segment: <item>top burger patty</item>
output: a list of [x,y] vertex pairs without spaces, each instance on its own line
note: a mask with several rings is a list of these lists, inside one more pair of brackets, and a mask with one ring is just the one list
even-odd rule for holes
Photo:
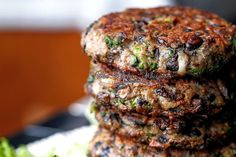
[[82,45],[85,51],[93,60],[110,65],[121,70],[130,71],[141,75],[145,73],[150,72],[157,74],[167,74],[171,76],[182,76],[187,75],[198,76],[211,73],[220,69],[235,53],[236,41],[236,27],[215,14],[187,7],[158,7],[160,8],[142,9],[129,9],[125,11],[106,15],[102,17],[91,25],[83,35],[82,41]]

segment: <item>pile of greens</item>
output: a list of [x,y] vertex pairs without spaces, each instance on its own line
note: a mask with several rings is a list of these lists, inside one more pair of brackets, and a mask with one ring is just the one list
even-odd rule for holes
[[[23,145],[16,149],[12,146],[6,138],[1,138],[0,141],[0,157],[36,157],[34,156],[28,151],[26,146]],[[54,155],[49,154],[48,157],[56,157],[58,156]]]
[[25,146],[20,146],[17,150],[11,145],[10,144],[7,139],[3,138],[1,138],[0,141],[0,157],[32,157],[34,156],[30,154],[30,153]]
[[[88,144],[90,140],[93,136],[97,128],[97,122],[96,122],[94,113],[91,113],[89,106],[85,112],[85,117],[90,121],[91,125],[86,127],[86,131],[82,131],[79,135],[78,140],[72,141],[68,143],[68,141],[63,151],[57,151],[63,148],[57,146],[57,144],[49,146],[48,150],[44,150],[42,154],[37,156],[37,152],[32,151],[29,147],[23,145],[17,148],[14,148],[9,142],[6,138],[1,138],[0,136],[0,157],[87,157],[88,145]],[[68,138],[69,142],[72,137]],[[91,133],[86,132],[88,131],[89,129]],[[80,129],[82,128],[79,128],[80,132],[81,131]],[[65,138],[67,138],[66,135]],[[80,138],[83,137],[82,139]],[[43,148],[38,148],[41,149]]]

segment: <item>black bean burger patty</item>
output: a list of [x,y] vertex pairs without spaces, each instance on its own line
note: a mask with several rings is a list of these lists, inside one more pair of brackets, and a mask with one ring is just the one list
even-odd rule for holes
[[216,117],[209,119],[205,120],[198,117],[191,117],[191,119],[184,118],[178,119],[172,119],[164,117],[149,117],[138,114],[132,113],[134,114],[118,112],[115,110],[102,107],[94,106],[96,109],[96,118],[98,121],[100,126],[109,130],[114,133],[127,137],[131,137],[137,141],[153,147],[164,149],[169,147],[173,147],[189,149],[195,149],[199,150],[208,148],[214,144],[220,145],[229,139],[236,131],[236,120],[235,116],[229,111],[221,114]]
[[83,35],[82,40],[82,45],[86,53],[94,60],[120,69],[126,71],[130,71],[139,74],[144,74],[148,72],[152,72],[158,74],[169,74],[174,77],[187,75],[198,76],[212,73],[220,69],[235,53],[236,41],[236,27],[213,13],[187,7],[169,7],[164,7],[144,9],[129,9],[122,12],[112,13],[102,17],[91,25]]
[[130,139],[125,138],[118,136],[115,135],[103,129],[100,129],[96,134],[91,142],[90,141],[89,152],[88,157],[235,157],[236,155],[236,144],[234,143],[233,142],[221,148],[212,149],[207,151],[202,150],[200,151],[194,151],[183,149],[184,150],[178,149],[174,149],[170,148],[165,150],[157,150],[138,143],[134,142]]
[[146,115],[182,116],[188,114],[193,114],[212,115],[220,111],[230,100],[230,93],[227,89],[223,80],[197,79],[184,78],[180,79],[171,79],[149,80],[133,75],[115,71],[105,67],[100,64],[93,64],[91,70],[87,85],[87,92],[93,96],[99,104],[109,105],[122,111],[129,112],[135,112]]

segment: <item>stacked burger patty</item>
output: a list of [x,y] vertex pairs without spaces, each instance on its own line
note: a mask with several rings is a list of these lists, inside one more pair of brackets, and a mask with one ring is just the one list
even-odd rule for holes
[[83,35],[82,44],[85,52],[92,58],[90,73],[86,87],[88,93],[96,99],[92,106],[99,124],[99,129],[90,144],[89,153],[90,157],[131,156],[156,156],[160,157],[173,156],[179,157],[188,156],[194,157],[209,156],[219,156],[230,157],[236,156],[236,140],[234,139],[236,131],[236,115],[234,111],[236,100],[235,94],[236,90],[236,63],[234,59],[236,47],[236,27],[214,14],[208,12],[186,7],[161,7],[148,9],[131,9],[121,12],[105,15],[91,25]]

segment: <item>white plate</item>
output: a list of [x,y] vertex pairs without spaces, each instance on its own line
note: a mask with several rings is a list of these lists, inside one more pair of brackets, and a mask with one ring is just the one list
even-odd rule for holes
[[35,156],[36,157],[46,157],[56,155],[59,157],[86,157],[88,144],[89,142],[92,138],[97,128],[96,126],[88,126],[86,127],[82,127],[68,132],[62,133],[58,133],[47,138],[30,144],[27,147],[31,154]]

